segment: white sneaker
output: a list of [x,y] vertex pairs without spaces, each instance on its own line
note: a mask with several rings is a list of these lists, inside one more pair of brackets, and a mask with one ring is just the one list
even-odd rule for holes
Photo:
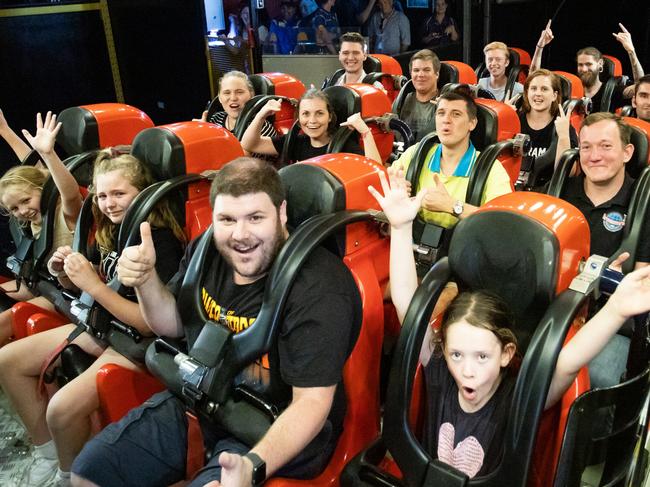
[[34,454],[31,462],[28,466],[20,482],[21,487],[42,487],[53,481],[56,478],[58,466],[58,458],[51,459],[35,454]]

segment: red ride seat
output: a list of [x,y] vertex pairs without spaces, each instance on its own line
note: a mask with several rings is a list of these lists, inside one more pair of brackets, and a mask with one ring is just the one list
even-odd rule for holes
[[[381,441],[352,461],[340,479],[343,486],[448,485],[462,485],[523,487],[527,485],[546,486],[551,484],[563,429],[564,405],[572,402],[578,394],[589,387],[585,368],[565,395],[564,403],[551,408],[545,415],[538,433],[538,427],[555,361],[576,313],[581,310],[586,299],[585,295],[566,289],[576,275],[580,261],[588,256],[588,224],[577,209],[557,199],[532,193],[512,193],[498,198],[480,208],[477,213],[459,223],[453,236],[448,259],[440,260],[424,278],[411,303],[402,327],[390,373]],[[423,418],[422,392],[417,382],[418,356],[433,308],[444,285],[450,277],[456,282],[461,290],[487,289],[499,295],[509,303],[516,318],[515,332],[524,357],[519,371],[504,441],[504,455],[498,468],[488,476],[469,480],[465,475],[451,467],[429,457],[418,442],[417,418]],[[503,253],[502,232],[508,233],[517,245]],[[383,457],[386,447],[403,474],[403,479],[390,460]]]

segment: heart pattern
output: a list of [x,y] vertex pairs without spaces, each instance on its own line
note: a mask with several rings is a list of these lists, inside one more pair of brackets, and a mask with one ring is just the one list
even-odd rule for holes
[[461,441],[454,449],[455,427],[450,423],[447,422],[442,424],[439,430],[438,448],[437,453],[439,460],[450,465],[473,478],[479,471],[483,464],[485,453],[478,440],[474,436],[470,436]]

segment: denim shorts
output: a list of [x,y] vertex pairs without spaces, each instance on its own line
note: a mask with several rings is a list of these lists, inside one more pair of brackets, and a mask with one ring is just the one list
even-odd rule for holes
[[[102,487],[149,486],[154,487],[173,484],[185,479],[187,446],[187,421],[184,404],[167,390],[153,396],[142,405],[132,410],[118,422],[111,424],[87,443],[72,465],[72,472]],[[315,477],[325,468],[336,446],[337,435],[333,434],[331,424],[328,420],[322,431],[299,455],[277,472],[279,476],[308,479]],[[227,451],[244,455],[251,448],[231,436],[202,426],[207,451],[212,452],[211,460],[193,477],[189,487],[202,486],[213,480],[220,480],[221,468],[218,462],[219,453]]]

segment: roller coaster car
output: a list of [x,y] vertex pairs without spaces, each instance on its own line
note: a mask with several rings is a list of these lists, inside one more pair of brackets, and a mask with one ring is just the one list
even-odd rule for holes
[[[132,154],[149,166],[157,182],[144,190],[135,198],[122,223],[117,239],[116,250],[118,254],[138,238],[140,222],[146,220],[149,212],[161,198],[171,196],[171,207],[188,236],[192,237],[205,229],[211,223],[211,213],[209,207],[209,182],[205,176],[199,174],[206,170],[217,169],[230,160],[243,154],[240,145],[228,131],[212,124],[197,122],[187,122],[147,129],[137,136],[132,147]],[[63,314],[67,316],[64,322],[73,322],[90,326],[89,331],[102,339],[109,334],[126,343],[131,344],[125,337],[135,340],[141,339],[134,329],[121,325],[122,333],[115,333],[110,316],[88,295],[84,293],[77,299],[66,292],[54,290],[48,297]],[[77,225],[73,242],[73,250],[89,256],[89,246],[92,241],[92,200],[86,198]],[[43,318],[31,333],[50,328],[53,319]],[[122,294],[126,290],[115,280],[107,284]],[[27,331],[15,330],[20,335],[26,335]],[[14,323],[15,328],[20,328],[19,323]]]
[[[299,100],[306,90],[303,82],[290,75],[276,72],[249,75],[249,79],[254,88],[254,95],[246,104],[240,114],[233,132],[239,140],[257,112],[270,96],[288,100]],[[295,119],[293,109],[289,110],[290,103],[285,110],[275,115],[273,123],[279,133],[286,133]],[[207,110],[207,121],[216,113],[224,109],[217,95],[209,104]],[[260,100],[265,100],[260,105]]]
[[[511,107],[495,100],[476,99],[478,110],[477,115],[478,123],[469,138],[480,154],[468,171],[469,180],[464,202],[476,206],[480,206],[485,203],[484,195],[488,177],[497,157],[508,173],[512,184],[518,174],[522,154],[526,152],[527,137],[519,135],[520,124],[517,114]],[[417,246],[416,259],[421,266],[427,268],[445,253],[451,234],[451,230],[426,222],[419,214],[413,225],[414,241]],[[435,132],[424,137],[420,142],[406,173],[406,179],[410,181],[412,187],[417,191],[421,188],[420,179],[434,147],[440,140]]]
[[[437,83],[438,87],[442,87],[449,83],[472,84],[477,84],[477,79],[472,67],[464,63],[456,61],[442,61]],[[403,85],[398,94],[393,101],[392,108],[393,113],[400,115],[404,103],[408,94],[415,91],[412,80],[408,80]]]
[[[551,486],[568,406],[579,394],[588,388],[588,376],[584,368],[559,403],[542,414],[557,358],[577,313],[583,310],[588,297],[584,292],[569,289],[581,261],[588,257],[589,233],[587,222],[576,208],[555,198],[533,193],[512,193],[495,199],[458,224],[451,241],[449,256],[436,263],[426,276],[417,290],[406,314],[393,359],[386,398],[382,437],[347,466],[341,478],[343,486],[513,486]],[[505,429],[504,450],[500,463],[494,471],[486,476],[469,479],[467,475],[431,456],[421,445],[413,428],[423,418],[422,389],[415,379],[421,345],[435,304],[444,286],[451,279],[457,283],[461,291],[486,289],[499,295],[512,307],[517,325],[515,329],[523,359],[519,370]],[[516,244],[504,252],[502,233],[507,233]],[[393,461],[385,457],[386,450],[391,454]]]
[[601,101],[600,111],[605,112],[614,112],[617,107],[612,106],[612,99],[615,91],[623,88],[630,84],[631,80],[627,76],[623,74],[622,65],[620,61],[616,57],[609,55],[602,55],[603,65],[603,70],[600,75],[600,79],[604,85]]
[[[57,119],[63,124],[56,141],[67,152],[72,155],[63,162],[82,187],[88,186],[91,178],[92,166],[97,150],[116,145],[129,145],[138,132],[153,125],[148,116],[136,108],[124,104],[109,103],[68,108],[62,111]],[[59,193],[52,179],[48,177],[43,188],[41,200],[42,230],[38,238],[34,239],[27,227],[23,227],[13,220],[10,223],[10,231],[17,248],[16,253],[7,259],[7,264],[14,274],[35,293],[47,295],[58,288],[57,283],[45,269],[47,259],[52,249],[56,216],[56,209]],[[39,159],[37,151],[32,151],[21,164],[37,164]]]
[[[267,398],[248,394],[237,397],[242,391],[233,389],[232,380],[239,370],[267,352],[273,343],[281,325],[282,308],[301,264],[315,247],[322,244],[340,256],[351,271],[363,301],[363,316],[355,346],[344,367],[343,379],[347,400],[347,408],[343,432],[328,466],[317,478],[309,480],[271,479],[265,484],[274,487],[297,485],[324,486],[336,485],[338,476],[345,462],[371,440],[379,432],[379,367],[383,334],[383,286],[387,284],[389,243],[379,232],[370,215],[363,210],[378,207],[367,191],[368,184],[378,185],[378,172],[384,168],[362,156],[330,154],[284,168],[280,172],[287,191],[289,225],[297,228],[277,258],[269,274],[262,307],[254,325],[247,330],[235,335],[218,326],[228,336],[224,350],[216,341],[204,341],[208,333],[201,333],[189,353],[190,362],[210,367],[209,378],[193,385],[190,377],[179,375],[179,369],[167,347],[151,346],[147,353],[148,368],[173,391],[193,404],[196,411],[218,423],[231,425],[243,435],[241,439],[253,445],[270,425],[268,411],[273,410]],[[211,231],[207,231],[203,236],[190,264],[178,301],[184,324],[195,323],[206,332],[216,327],[208,321],[201,303],[199,288],[205,260],[215,251]],[[114,392],[108,395],[100,383],[98,389],[102,404],[114,402],[124,404],[121,387],[112,382],[111,374],[107,374],[101,381],[111,384]],[[215,366],[215,357],[227,357]],[[197,443],[191,448],[202,450],[202,445]],[[129,372],[122,371],[128,381]],[[132,402],[131,407],[140,403]]]
[[591,99],[584,96],[584,89],[580,78],[574,74],[562,71],[553,71],[554,74],[558,76],[562,90],[561,94],[563,102],[562,106],[566,114],[570,114],[570,122],[574,129],[579,132],[581,124],[585,117],[590,113],[592,108]]

